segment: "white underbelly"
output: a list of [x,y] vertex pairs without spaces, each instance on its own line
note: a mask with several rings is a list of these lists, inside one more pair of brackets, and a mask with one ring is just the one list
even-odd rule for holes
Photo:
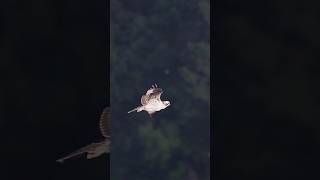
[[150,102],[146,105],[145,105],[144,109],[147,111],[159,111],[164,108],[164,106],[162,102],[156,101],[152,101],[154,102]]

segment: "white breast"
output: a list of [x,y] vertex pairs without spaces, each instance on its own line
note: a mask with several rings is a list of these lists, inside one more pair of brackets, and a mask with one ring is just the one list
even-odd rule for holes
[[164,108],[165,108],[165,105],[160,101],[154,100],[150,100],[148,104],[144,107],[146,111],[159,111]]

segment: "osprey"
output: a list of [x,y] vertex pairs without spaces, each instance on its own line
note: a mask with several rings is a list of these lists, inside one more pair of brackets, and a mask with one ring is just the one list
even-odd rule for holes
[[146,94],[141,97],[141,102],[142,106],[140,106],[128,112],[129,113],[133,112],[134,111],[140,112],[141,111],[147,111],[150,116],[151,117],[154,113],[163,109],[164,109],[170,105],[170,102],[168,101],[161,101],[160,97],[163,92],[163,90],[157,86],[157,84],[154,85],[153,84],[151,89],[147,90]]
[[87,153],[87,159],[91,159],[99,156],[105,153],[109,153],[110,151],[110,123],[111,115],[110,108],[108,107],[106,107],[100,116],[100,123],[99,121],[100,131],[101,133],[104,138],[101,142],[95,143],[90,144],[68,155],[67,156],[57,160],[57,162],[64,162],[64,160],[77,156],[82,154]]

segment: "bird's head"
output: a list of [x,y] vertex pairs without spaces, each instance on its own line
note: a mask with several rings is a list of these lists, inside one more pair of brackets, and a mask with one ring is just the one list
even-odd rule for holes
[[163,101],[163,103],[165,106],[166,107],[170,106],[170,101]]

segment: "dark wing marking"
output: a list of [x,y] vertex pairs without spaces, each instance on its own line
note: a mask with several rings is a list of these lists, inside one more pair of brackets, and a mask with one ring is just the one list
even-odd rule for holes
[[152,85],[152,88],[149,89],[146,94],[141,97],[141,104],[144,105],[148,104],[149,100],[152,99],[156,99],[160,101],[160,97],[163,92],[163,90],[156,85],[158,84]]
[[154,90],[158,88],[157,84],[154,85],[153,84],[151,88],[147,90],[146,95],[148,95],[154,92]]
[[149,89],[148,89],[145,95],[148,95],[152,93],[154,89],[155,88],[151,88]]
[[110,136],[110,132],[111,118],[111,111],[109,107],[106,107],[103,111],[100,117],[100,123],[99,121],[100,130],[103,136],[107,138],[108,137]]
[[154,88],[152,93],[149,94],[147,98],[147,102],[151,99],[156,99],[160,101],[160,97],[163,92],[164,91],[160,88]]

